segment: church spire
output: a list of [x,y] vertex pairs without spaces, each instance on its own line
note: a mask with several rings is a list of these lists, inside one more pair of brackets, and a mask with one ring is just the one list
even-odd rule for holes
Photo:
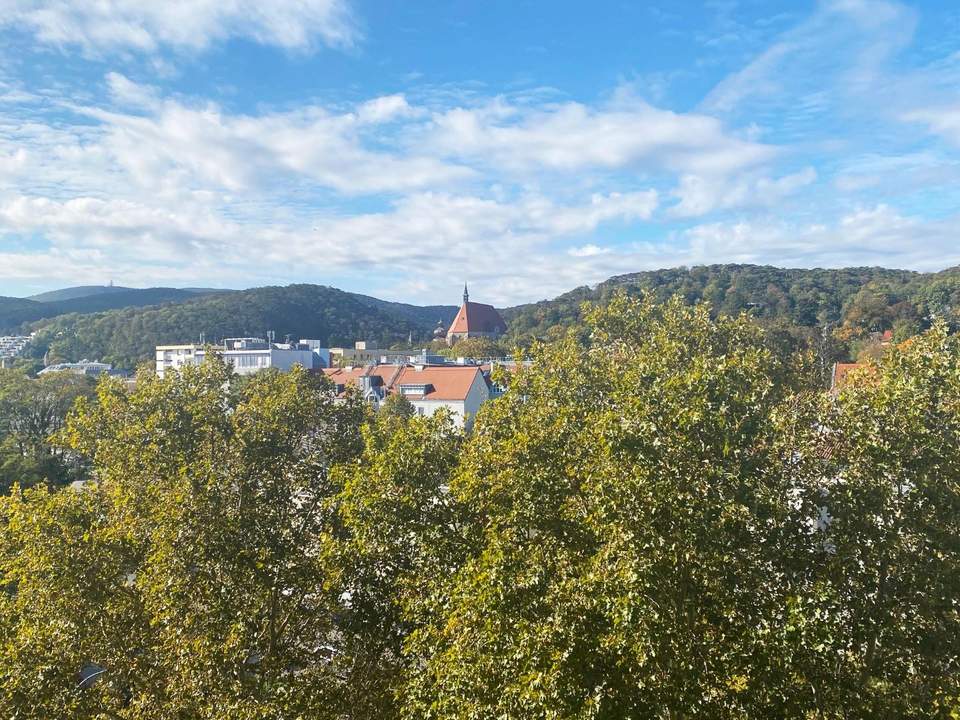
[[463,298],[463,304],[465,305],[468,303],[469,299],[467,284],[465,283],[464,287]]

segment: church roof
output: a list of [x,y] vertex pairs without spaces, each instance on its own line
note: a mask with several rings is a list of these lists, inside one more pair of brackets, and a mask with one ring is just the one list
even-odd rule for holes
[[448,333],[467,333],[471,332],[494,333],[505,333],[507,328],[505,322],[497,310],[491,305],[467,301],[463,303],[449,329]]

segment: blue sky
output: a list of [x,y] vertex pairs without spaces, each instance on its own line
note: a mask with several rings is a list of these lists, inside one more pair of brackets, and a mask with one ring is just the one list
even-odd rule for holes
[[75,1],[0,0],[0,295],[22,295],[80,283],[238,287],[312,281],[408,302],[456,302],[465,279],[474,298],[502,305],[541,299],[620,272],[717,262],[750,262],[802,267],[870,264],[929,270],[960,264],[960,6],[953,2],[898,3],[890,0],[627,2],[257,0]]

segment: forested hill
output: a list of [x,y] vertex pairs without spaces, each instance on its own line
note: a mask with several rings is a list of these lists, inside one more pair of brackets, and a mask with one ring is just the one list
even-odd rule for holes
[[40,354],[49,349],[51,358],[64,359],[97,358],[121,367],[132,368],[142,361],[152,359],[155,345],[196,341],[202,332],[209,342],[230,336],[260,335],[273,330],[279,340],[289,333],[293,339],[306,338],[317,339],[330,346],[351,344],[359,338],[386,344],[406,340],[411,333],[416,340],[426,341],[439,318],[449,323],[456,311],[453,306],[436,306],[415,312],[414,307],[372,299],[324,286],[302,284],[283,287],[267,287],[215,294],[163,306],[143,308],[130,308],[86,315],[72,314],[32,324],[39,333],[30,352]]
[[[217,293],[198,297],[194,291],[157,288],[101,294],[59,303],[39,303],[19,298],[0,298],[0,329],[36,330],[39,335],[30,352],[39,356],[49,349],[51,359],[100,359],[128,368],[152,357],[155,345],[196,341],[202,332],[207,340],[275,331],[276,336],[310,337],[334,347],[360,339],[373,340],[386,346],[413,336],[416,342],[428,342],[438,321],[448,325],[457,310],[456,306],[421,306],[393,303],[324,286],[306,284]],[[747,310],[767,324],[787,329],[792,339],[785,346],[787,353],[796,341],[807,344],[827,326],[838,346],[830,351],[830,359],[853,359],[861,350],[856,343],[871,332],[892,330],[897,338],[909,337],[929,325],[932,318],[943,318],[960,328],[960,267],[932,274],[879,268],[791,269],[749,265],[715,265],[635,273],[613,277],[593,288],[582,287],[548,301],[514,307],[503,311],[509,326],[508,340],[523,343],[532,337],[549,337],[565,327],[584,327],[581,308],[585,300],[604,303],[621,289],[632,295],[648,290],[662,301],[679,292],[689,302],[708,300],[716,313],[735,314]],[[129,307],[101,312],[113,303],[145,305],[152,299],[149,307]],[[52,318],[57,309],[72,313]]]
[[83,286],[74,286],[45,292],[30,296],[26,299],[42,302],[55,302],[78,299],[101,294],[111,294],[129,291],[136,288],[108,285],[85,285]]
[[546,337],[563,328],[582,324],[581,307],[585,300],[603,304],[619,290],[635,295],[647,290],[662,300],[680,292],[689,302],[708,300],[717,313],[734,314],[748,310],[761,319],[800,327],[845,326],[866,331],[899,330],[908,335],[929,323],[931,317],[941,317],[955,322],[960,316],[960,267],[936,273],[925,273],[879,268],[809,269],[784,269],[768,266],[728,264],[668,269],[615,276],[593,288],[581,287],[552,300],[513,307],[503,311],[513,337],[518,339],[531,336]]
[[[70,290],[80,290],[80,288],[72,288],[65,291],[54,291],[45,296],[60,299],[48,300],[38,300],[34,298],[18,298],[0,297],[0,334],[14,332],[21,329],[22,324],[73,313],[84,314],[131,307],[143,307],[191,300],[199,297],[196,291],[159,287],[143,289],[111,288],[109,292],[102,292],[79,296],[70,296]],[[64,292],[68,297],[61,297]]]

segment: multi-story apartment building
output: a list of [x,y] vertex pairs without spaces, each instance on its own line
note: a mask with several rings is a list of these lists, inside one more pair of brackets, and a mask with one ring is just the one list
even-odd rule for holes
[[[247,375],[268,368],[275,368],[286,371],[298,364],[310,370],[323,364],[323,349],[314,341],[302,341],[298,343],[272,343],[259,337],[227,338],[222,345],[213,350],[230,364],[238,374]],[[193,344],[156,346],[156,371],[158,376],[162,377],[171,370],[178,370],[187,365],[196,365],[202,363],[209,346]]]
[[32,336],[0,336],[0,359],[7,358],[14,358],[21,354],[31,340]]

